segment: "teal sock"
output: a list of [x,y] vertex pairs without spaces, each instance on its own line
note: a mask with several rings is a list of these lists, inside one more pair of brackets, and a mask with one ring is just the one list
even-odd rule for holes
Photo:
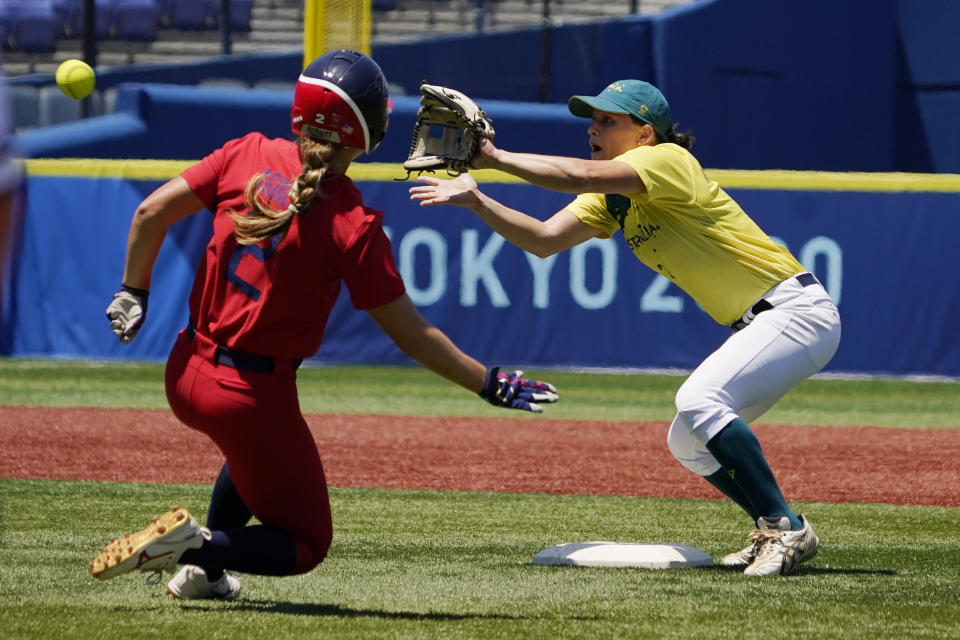
[[756,523],[759,515],[747,496],[737,483],[732,479],[726,469],[723,468],[710,475],[704,477],[708,482],[733,501],[743,509],[750,517],[752,523]]
[[788,506],[764,456],[759,441],[746,423],[738,417],[732,421],[706,444],[707,448],[726,470],[733,481],[742,491],[759,515],[770,518],[788,517],[793,530],[802,529],[802,524],[797,516]]

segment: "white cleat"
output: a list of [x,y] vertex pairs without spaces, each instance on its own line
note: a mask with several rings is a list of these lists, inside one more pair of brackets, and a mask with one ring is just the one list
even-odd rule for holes
[[126,534],[105,545],[91,563],[89,568],[92,575],[99,579],[108,579],[132,571],[173,571],[179,559],[186,550],[200,548],[205,538],[209,538],[211,532],[199,525],[186,509],[177,507],[155,518],[148,527],[138,532]]
[[750,544],[739,551],[728,554],[722,557],[719,561],[719,566],[730,567],[746,567],[753,563],[756,558],[762,544],[763,536],[759,531],[754,531],[750,536]]
[[178,599],[211,599],[232,600],[239,595],[241,588],[240,582],[237,578],[226,573],[218,580],[210,582],[203,568],[195,565],[186,565],[167,583],[166,592]]
[[799,515],[803,528],[795,531],[790,529],[789,519],[785,517],[775,520],[762,517],[757,520],[758,528],[754,534],[761,538],[761,545],[754,560],[744,571],[745,575],[753,576],[786,575],[794,572],[799,564],[815,556],[818,549],[819,541],[805,517]]

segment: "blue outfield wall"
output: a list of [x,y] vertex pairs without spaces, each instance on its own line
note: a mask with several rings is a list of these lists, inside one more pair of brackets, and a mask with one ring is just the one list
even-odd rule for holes
[[[538,259],[505,243],[461,208],[420,208],[408,200],[409,182],[394,182],[399,166],[354,165],[353,172],[369,204],[384,211],[386,224],[408,292],[426,317],[469,353],[486,362],[511,365],[664,368],[692,369],[730,333],[714,323],[691,299],[634,259],[619,235],[607,241],[596,240],[549,259]],[[833,174],[718,172],[718,178],[769,233],[781,239],[825,284],[840,306],[844,324],[842,344],[827,371],[960,376],[960,343],[955,328],[960,312],[960,272],[955,268],[953,247],[960,234],[960,176],[927,176],[928,192],[924,176]],[[105,359],[161,360],[187,318],[187,301],[195,265],[210,234],[210,216],[203,212],[177,224],[171,231],[156,263],[147,323],[133,344],[122,347],[108,330],[103,311],[120,282],[129,220],[140,199],[182,167],[166,166],[156,175],[138,171],[138,164],[92,160],[82,165],[52,165],[48,160],[28,163],[28,201],[11,289],[7,291],[0,344],[9,355]],[[353,311],[344,293],[333,312],[324,343],[313,362],[408,363],[365,313]],[[485,191],[509,205],[545,217],[564,206],[570,197],[511,182],[485,182]]]

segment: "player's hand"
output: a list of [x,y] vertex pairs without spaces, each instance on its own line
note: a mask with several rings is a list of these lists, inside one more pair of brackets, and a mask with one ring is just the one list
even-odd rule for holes
[[494,367],[487,371],[487,377],[484,389],[478,394],[496,406],[529,411],[538,413],[543,412],[543,408],[536,403],[550,403],[557,402],[559,398],[556,388],[549,383],[522,378],[522,371],[516,371],[509,373],[501,372],[498,367]]
[[109,321],[110,328],[123,344],[128,344],[135,336],[145,320],[149,291],[123,285],[120,291],[114,294],[112,301],[106,310],[106,315]]
[[426,185],[410,187],[409,191],[411,200],[420,202],[420,206],[428,206],[445,204],[468,207],[477,202],[477,183],[469,174],[464,173],[453,179],[440,179],[428,176],[420,176],[416,179]]
[[478,147],[470,163],[470,167],[476,169],[495,168],[495,154],[498,150],[491,139],[487,138],[481,138],[479,142]]

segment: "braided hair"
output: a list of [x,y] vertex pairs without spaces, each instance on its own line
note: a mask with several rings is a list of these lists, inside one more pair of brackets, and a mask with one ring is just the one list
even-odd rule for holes
[[682,147],[689,151],[692,149],[695,139],[691,131],[681,133],[677,131],[676,124],[673,124],[667,132],[665,136],[661,136],[657,134],[658,141],[663,142],[670,142]]
[[245,190],[245,203],[249,211],[248,215],[232,214],[237,242],[246,245],[257,244],[277,234],[285,234],[295,215],[301,214],[309,210],[315,199],[321,195],[320,184],[328,169],[331,158],[340,150],[340,146],[326,141],[314,140],[302,135],[298,141],[303,167],[303,171],[294,182],[289,193],[290,204],[284,209],[272,209],[259,194],[265,174],[261,172],[253,176],[248,183]]

